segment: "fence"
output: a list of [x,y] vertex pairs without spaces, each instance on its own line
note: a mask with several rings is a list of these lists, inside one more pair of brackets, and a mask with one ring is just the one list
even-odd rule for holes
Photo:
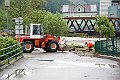
[[5,64],[10,64],[10,60],[11,61],[15,59],[17,59],[17,57],[21,56],[19,57],[23,57],[22,51],[20,45],[19,44],[15,44],[15,45],[7,47],[8,48],[4,48],[0,50],[0,55],[1,53],[0,58],[0,64],[4,65]]
[[101,54],[105,55],[116,56],[120,56],[120,39],[118,38],[112,38],[114,39],[104,40],[103,40],[95,42],[95,51]]

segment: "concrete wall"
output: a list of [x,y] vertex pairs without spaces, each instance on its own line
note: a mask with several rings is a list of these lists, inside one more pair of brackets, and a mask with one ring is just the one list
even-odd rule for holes
[[120,17],[120,11],[119,7],[115,6],[110,6],[108,9],[108,16],[111,17]]
[[118,7],[116,6],[110,6],[108,9],[108,16],[111,17],[117,17],[118,15]]
[[85,42],[92,42],[94,45],[96,41],[102,40],[106,40],[106,38],[88,38],[74,37],[61,37],[60,42],[59,40],[59,44],[63,44],[66,43],[68,45],[72,45],[79,46],[80,45],[85,46]]
[[118,17],[120,17],[120,9],[118,9]]

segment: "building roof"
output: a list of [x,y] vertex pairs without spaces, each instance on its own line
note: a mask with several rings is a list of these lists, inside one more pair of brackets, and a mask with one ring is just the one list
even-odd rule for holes
[[75,10],[81,8],[85,10],[80,12],[97,12],[97,6],[95,5],[82,5],[78,4],[80,5],[63,5],[62,8],[62,13],[67,12],[79,12],[81,11],[77,11]]

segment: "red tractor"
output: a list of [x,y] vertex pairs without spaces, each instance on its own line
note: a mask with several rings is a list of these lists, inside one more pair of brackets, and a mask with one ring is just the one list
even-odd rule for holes
[[25,33],[26,31],[25,35],[21,35],[19,38],[20,43],[21,43],[23,48],[23,52],[28,53],[32,52],[34,49],[35,48],[41,48],[45,50],[47,52],[57,52],[55,51],[59,50],[59,43],[58,45],[60,38],[61,37],[56,37],[52,35],[48,34],[44,35],[43,26],[42,28],[41,24],[29,24],[31,25],[27,26],[26,30]]

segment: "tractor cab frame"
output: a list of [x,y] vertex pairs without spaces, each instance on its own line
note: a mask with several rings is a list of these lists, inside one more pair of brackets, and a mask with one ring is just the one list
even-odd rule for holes
[[25,34],[30,35],[30,38],[43,38],[44,37],[44,33],[43,28],[41,24],[31,24],[28,26],[26,26]]

